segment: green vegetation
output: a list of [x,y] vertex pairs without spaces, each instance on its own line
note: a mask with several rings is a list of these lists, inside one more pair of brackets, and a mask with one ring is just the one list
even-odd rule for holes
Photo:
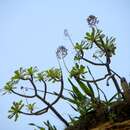
[[[101,123],[108,121],[121,121],[130,118],[130,111],[129,113],[130,105],[130,85],[123,76],[122,77],[111,68],[111,63],[113,55],[115,55],[116,47],[116,41],[114,37],[109,37],[104,34],[102,30],[98,29],[97,25],[99,21],[96,16],[90,15],[87,19],[88,24],[91,30],[91,31],[86,33],[83,40],[74,44],[71,39],[66,29],[65,31],[65,35],[70,41],[75,51],[74,60],[75,64],[71,67],[73,68],[69,70],[64,59],[68,53],[68,50],[63,46],[59,46],[57,50],[56,55],[59,64],[59,68],[53,68],[40,72],[37,67],[21,68],[15,71],[11,79],[5,84],[3,94],[14,94],[22,98],[19,102],[14,102],[9,111],[9,119],[14,118],[15,121],[17,121],[20,115],[41,115],[48,112],[49,109],[57,116],[59,120],[63,122],[66,126],[65,130],[86,130],[96,126]],[[61,113],[56,109],[54,105],[61,99],[66,101],[69,103],[73,110],[80,114],[78,117],[70,117],[70,121],[67,121]],[[103,82],[104,87],[114,86],[117,91],[109,100],[107,97],[107,93],[102,90],[98,82]],[[103,68],[105,68],[104,75],[99,78],[95,78],[90,68],[90,67],[94,66]],[[53,84],[59,85],[59,90],[52,92],[48,91],[48,84]],[[64,73],[61,67],[61,60],[63,61],[64,65],[67,70],[68,74],[67,81],[64,80]],[[52,125],[49,121],[42,123],[50,130],[57,130],[56,126]],[[30,125],[35,127],[35,129],[45,130],[44,126],[39,126],[31,122]],[[93,60],[89,60],[86,55],[91,51],[93,52],[92,59]],[[68,82],[72,88],[69,90],[64,87],[65,82]],[[49,95],[54,96],[54,101],[50,102],[47,97]],[[70,96],[67,97],[63,94],[66,89]],[[37,100],[44,106],[40,105],[41,108],[37,107]],[[32,87],[25,87],[27,82]],[[26,82],[22,85],[20,84]]]

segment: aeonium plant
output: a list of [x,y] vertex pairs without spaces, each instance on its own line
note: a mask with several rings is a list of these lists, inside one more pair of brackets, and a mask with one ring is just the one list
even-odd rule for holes
[[[62,45],[57,48],[56,55],[59,64],[58,68],[53,67],[49,69],[40,72],[37,67],[21,68],[15,71],[13,76],[11,78],[5,85],[3,89],[3,94],[13,94],[20,97],[22,99],[19,101],[14,101],[9,111],[9,119],[13,118],[16,122],[21,114],[30,116],[35,115],[37,116],[46,113],[50,110],[57,116],[59,120],[65,124],[67,128],[74,125],[85,116],[91,112],[95,112],[100,116],[110,111],[112,103],[118,100],[123,101],[129,102],[130,100],[129,91],[130,93],[130,86],[127,82],[125,78],[123,78],[111,68],[112,57],[116,54],[116,39],[113,37],[109,37],[104,34],[102,30],[97,27],[99,21],[97,17],[93,15],[91,15],[87,18],[87,22],[90,28],[90,31],[86,33],[83,40],[74,44],[67,30],[64,30],[64,34],[69,40],[73,47],[75,51],[74,59],[74,64],[70,70],[66,64],[65,59],[68,54],[68,49]],[[71,122],[70,122],[55,108],[55,104],[59,102],[59,100],[63,100],[69,103],[73,110],[79,113],[79,117],[73,118],[69,115]],[[107,99],[107,95],[100,87],[99,83],[103,82],[106,87],[110,86],[110,80],[112,81],[117,91],[111,99]],[[105,67],[106,71],[103,76],[96,78],[93,74],[92,70],[89,65],[99,67]],[[65,76],[61,66],[61,60],[67,70],[68,74],[68,79],[69,80],[65,81],[64,76]],[[43,123],[47,126],[48,130],[56,130],[56,127],[48,121]],[[59,86],[59,90],[55,90],[50,92],[48,88],[51,82],[51,85],[55,84]],[[86,54],[90,52],[88,51],[93,51],[92,59],[89,59]],[[46,129],[32,123],[30,125],[34,126],[40,130]],[[50,102],[47,97],[50,95],[53,96],[54,100]],[[67,81],[70,85],[70,89],[65,88],[66,84]],[[69,96],[64,96],[64,91],[68,92]],[[44,106],[38,107],[38,102]]]

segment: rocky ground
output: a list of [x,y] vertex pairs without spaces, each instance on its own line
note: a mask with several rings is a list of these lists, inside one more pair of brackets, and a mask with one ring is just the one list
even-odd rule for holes
[[97,128],[90,129],[93,130],[130,130],[130,120],[126,120],[126,121],[114,123],[107,122],[98,126],[97,127]]

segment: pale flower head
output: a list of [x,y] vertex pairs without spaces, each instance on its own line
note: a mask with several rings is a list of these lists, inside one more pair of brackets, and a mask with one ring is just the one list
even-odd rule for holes
[[68,53],[67,51],[69,50],[67,49],[62,45],[63,46],[60,46],[57,48],[56,55],[58,59],[62,59],[65,58]]

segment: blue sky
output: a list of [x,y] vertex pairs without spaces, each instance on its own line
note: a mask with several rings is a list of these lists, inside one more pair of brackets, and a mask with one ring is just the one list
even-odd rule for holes
[[[60,45],[64,45],[69,49],[71,45],[69,42],[64,36],[63,31],[67,28],[74,42],[80,41],[83,37],[85,33],[89,29],[86,21],[86,17],[91,14],[95,15],[100,19],[99,27],[110,36],[115,36],[117,39],[117,55],[113,57],[112,67],[121,75],[125,76],[129,81],[130,77],[130,70],[128,69],[130,65],[129,59],[130,57],[129,48],[130,50],[130,12],[130,1],[128,0],[78,0],[42,0],[0,0],[0,56],[1,64],[0,71],[1,75],[0,82],[0,88],[2,88],[6,81],[8,81],[12,74],[14,70],[18,69],[21,66],[25,67],[34,66],[38,66],[42,70],[52,67],[57,65],[57,61],[55,56],[55,52],[56,48]],[[0,130],[13,130],[17,129],[22,130],[31,130],[33,129],[26,124],[31,121],[40,123],[44,118],[54,119],[52,120],[57,123],[57,118],[52,115],[53,114],[42,116],[42,118],[36,117],[31,118],[29,117],[22,117],[19,121],[15,123],[11,120],[7,119],[7,112],[11,103],[16,97],[4,96],[0,96]],[[59,128],[63,128],[63,125],[58,122]],[[63,105],[59,105],[59,109]]]

